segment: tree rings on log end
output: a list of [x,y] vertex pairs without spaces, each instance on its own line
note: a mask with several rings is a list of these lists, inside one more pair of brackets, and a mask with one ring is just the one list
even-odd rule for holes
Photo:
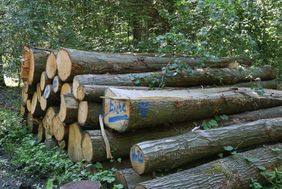
[[60,95],[63,96],[64,94],[68,94],[72,92],[71,85],[68,83],[64,83],[61,88]]
[[75,98],[78,98],[78,94],[77,93],[79,86],[80,86],[79,81],[74,78],[73,80],[72,87],[73,94]]
[[82,141],[82,134],[83,134],[78,124],[76,123],[69,125],[69,132],[68,149],[68,154],[71,160],[77,162],[82,160],[83,158],[81,143]]
[[134,170],[140,175],[144,173],[145,169],[145,159],[142,151],[137,145],[133,145],[131,148],[130,152],[130,156],[131,164]]
[[66,126],[65,125],[63,122],[61,122],[58,116],[55,116],[53,119],[53,131],[54,137],[55,137],[57,141],[62,141],[67,135],[68,131],[68,127]]
[[71,73],[72,63],[69,55],[67,51],[68,50],[62,49],[58,52],[57,57],[57,64],[58,74],[61,80],[63,81],[67,80]]
[[81,101],[84,99],[85,95],[85,90],[83,86],[79,86],[77,89],[76,95],[78,96],[76,98]]
[[47,107],[47,101],[43,95],[40,99],[40,104],[41,110],[45,111]]
[[47,76],[49,79],[53,79],[55,77],[57,70],[56,56],[54,52],[51,52],[48,57],[47,59],[46,68],[46,72]]
[[83,137],[82,144],[82,150],[83,156],[86,161],[91,162],[93,159],[93,144],[91,138],[91,136],[86,132]]
[[78,122],[80,125],[84,125],[86,122],[88,115],[88,102],[86,101],[82,101],[79,103],[78,112]]
[[51,79],[50,81],[47,76],[46,71],[44,71],[41,73],[40,82],[40,87],[41,91],[44,91],[44,89],[46,85],[51,83]]

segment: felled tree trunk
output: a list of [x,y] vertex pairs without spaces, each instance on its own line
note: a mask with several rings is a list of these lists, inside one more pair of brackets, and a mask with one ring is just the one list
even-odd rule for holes
[[37,139],[39,143],[40,142],[41,142],[45,140],[45,128],[43,126],[42,122],[41,122],[38,127]]
[[232,65],[240,63],[250,65],[251,63],[250,61],[244,58],[237,57],[224,58],[205,60],[196,59],[183,57],[177,58],[160,57],[136,55],[122,54],[114,54],[93,52],[81,51],[73,49],[61,49],[57,55],[57,64],[58,74],[62,81],[70,80],[76,75],[95,73],[101,74],[104,73],[127,73],[155,71],[159,71],[168,64],[176,61],[180,61],[192,67],[206,66],[211,67],[228,67]]
[[33,114],[29,113],[27,115],[27,127],[30,132],[35,134],[36,133],[38,132],[38,127],[40,123],[40,120],[32,115]]
[[[165,137],[177,135],[191,130],[195,125],[194,123],[184,123],[176,127],[172,127],[165,129],[156,129],[152,130],[140,131],[132,133],[128,133],[127,135],[122,135],[112,132],[105,130],[108,139],[110,144],[112,154],[114,158],[124,157],[128,157],[130,148],[132,145],[142,141],[149,140],[157,139]],[[100,130],[87,130],[83,138],[82,143],[82,147],[83,155],[86,160],[90,162],[91,161],[95,162],[100,161],[105,161],[107,158],[106,151],[106,147]]]
[[275,73],[274,69],[270,66],[262,66],[264,67],[250,68],[227,68],[217,69],[213,68],[199,69],[191,70],[191,73],[185,71],[178,73],[173,76],[167,76],[160,72],[139,73],[135,74],[100,75],[94,74],[82,75],[78,75],[74,77],[73,82],[73,91],[74,95],[77,95],[77,90],[79,86],[84,85],[100,85],[123,86],[152,86],[156,87],[164,85],[168,87],[187,87],[191,86],[212,85],[230,85],[235,84],[240,82],[244,82],[251,81],[259,77],[262,80],[271,80],[275,78]]
[[68,129],[69,127],[62,122],[60,120],[58,116],[55,116],[52,121],[53,128],[53,132],[54,136],[56,139],[56,140],[60,142],[61,141],[68,138]]
[[48,129],[50,134],[53,136],[54,135],[53,132],[53,121],[54,117],[58,114],[59,110],[59,107],[49,107],[47,110],[43,120],[45,129]]
[[47,59],[50,53],[50,51],[45,49],[34,48],[24,47],[23,54],[23,58],[24,60],[21,66],[21,77],[23,81],[27,81],[29,85],[39,82],[41,75],[41,73],[45,70]]
[[60,80],[58,76],[55,76],[52,83],[54,92],[56,93],[59,92],[62,86],[62,82]]
[[38,97],[37,92],[35,92],[32,98],[31,105],[31,111],[30,111],[34,116],[39,117],[44,116],[45,112],[41,109],[39,99],[38,101]]
[[151,90],[147,91],[141,90],[129,90],[110,88],[105,92],[104,109],[104,121],[106,126],[119,132],[124,132],[132,130],[142,129],[147,127],[162,126],[184,121],[205,119],[216,115],[241,113],[241,112],[254,110],[282,105],[282,93],[279,91],[269,90],[265,89],[263,92],[254,90],[247,88],[217,88],[205,89],[183,90]]
[[132,146],[130,153],[130,157],[133,169],[139,174],[146,173],[162,169],[171,169],[179,167],[193,161],[203,158],[208,157],[224,152],[224,146],[232,146],[235,148],[243,148],[258,144],[263,144],[269,142],[276,142],[282,140],[282,118],[276,118],[274,119],[268,119],[260,120],[239,125],[234,125],[226,127],[207,130],[199,130],[174,137],[167,138],[151,141],[146,141]]
[[71,160],[77,162],[82,160],[83,158],[81,143],[82,141],[83,133],[80,128],[78,124],[74,123],[69,126],[69,134],[68,139],[69,137],[68,144],[68,154]]
[[[277,144],[275,145],[263,146],[263,147],[241,153],[236,154],[226,158],[213,161],[209,163],[190,169],[186,170],[162,177],[141,183],[137,185],[136,189],[168,189],[172,188],[183,189],[189,188],[193,189],[212,188],[249,188],[252,179],[257,179],[262,182],[266,182],[265,177],[263,177],[259,168],[264,167],[271,170],[282,163],[282,144]],[[280,149],[279,151],[275,152],[271,149]]]
[[43,71],[41,74],[40,83],[40,87],[41,91],[44,91],[45,87],[50,84],[52,83],[52,79],[51,81],[47,76],[46,71]]
[[130,168],[126,169],[119,170],[115,173],[115,177],[116,183],[121,184],[122,184],[124,189],[134,189],[136,185],[142,182],[150,180],[154,178],[154,177],[149,175],[141,176],[136,173],[133,169]]
[[89,127],[93,129],[97,129],[100,128],[99,123],[99,115],[102,114],[102,105],[98,103],[90,103],[86,101],[82,101],[79,103],[78,112],[78,123],[82,126],[84,126]]

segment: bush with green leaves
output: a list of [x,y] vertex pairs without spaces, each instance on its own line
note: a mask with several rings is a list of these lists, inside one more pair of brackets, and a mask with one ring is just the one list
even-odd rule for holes
[[21,169],[20,173],[24,175],[35,175],[33,176],[48,178],[48,185],[56,187],[58,185],[71,181],[84,179],[88,179],[100,181],[105,188],[113,188],[118,189],[122,186],[113,184],[115,180],[114,175],[115,169],[105,170],[101,163],[91,164],[84,162],[84,161],[76,163],[72,162],[67,156],[68,155],[57,147],[51,149],[47,148],[44,144],[38,143],[33,135],[28,133],[27,129],[21,124],[22,118],[15,112],[8,110],[0,109],[0,145],[11,155],[11,163],[15,166]]

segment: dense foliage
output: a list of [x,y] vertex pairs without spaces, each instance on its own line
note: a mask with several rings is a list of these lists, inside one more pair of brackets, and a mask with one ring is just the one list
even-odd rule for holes
[[[117,189],[122,187],[119,185],[114,185],[113,183],[115,179],[113,174],[116,169],[107,170],[103,169],[102,163],[88,164],[84,162],[75,163],[68,159],[67,154],[57,147],[52,149],[48,148],[42,143],[38,143],[32,135],[24,128],[24,125],[20,124],[22,117],[13,111],[2,109],[0,109],[0,146],[4,148],[9,153],[12,158],[11,161],[14,166],[18,168],[19,174],[25,177],[32,176],[38,179],[41,178],[49,179],[47,183],[50,186],[42,188],[54,189],[59,187],[57,185],[76,180],[89,179],[101,181],[103,188],[112,188]],[[41,188],[39,185],[37,188]]]
[[282,63],[282,35],[282,0],[240,0],[236,1],[224,0],[127,0],[123,1],[115,0],[85,0],[81,1],[71,0],[39,0],[35,1],[25,0],[8,0],[0,2],[0,34],[1,38],[0,59],[4,64],[6,71],[15,72],[19,66],[22,46],[26,44],[48,48],[55,49],[61,46],[82,49],[100,51],[123,52],[127,51],[136,52],[151,52],[163,54],[184,54],[188,56],[215,56],[246,55],[252,57],[258,64],[272,64],[279,68]]

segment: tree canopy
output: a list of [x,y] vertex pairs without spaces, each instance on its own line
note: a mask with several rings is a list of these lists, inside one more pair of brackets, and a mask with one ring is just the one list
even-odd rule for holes
[[7,73],[16,73],[19,68],[22,48],[25,45],[36,46],[51,49],[62,47],[74,48],[86,50],[113,52],[149,52],[153,53],[192,56],[223,56],[246,55],[252,58],[259,64],[274,64],[280,71],[282,66],[282,0],[240,0],[236,1],[224,0],[105,0],[39,0],[35,1],[25,0],[8,0],[0,2],[0,27],[1,45],[0,52],[1,60]]

